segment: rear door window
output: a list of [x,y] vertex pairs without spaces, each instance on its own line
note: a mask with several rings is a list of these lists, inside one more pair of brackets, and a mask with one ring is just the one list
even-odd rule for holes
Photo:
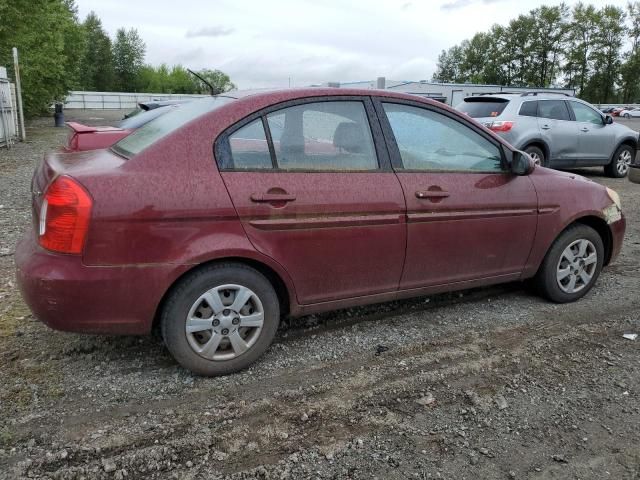
[[262,118],[257,119],[234,132],[229,138],[229,144],[234,168],[240,170],[271,169],[273,166],[267,139],[263,125]]
[[567,121],[571,119],[569,113],[567,106],[565,101],[561,100],[540,100],[538,104],[538,117],[559,120],[565,120]]
[[356,101],[337,101],[308,103],[279,110],[266,116],[273,143],[278,168],[285,170],[322,171],[360,171],[375,170],[379,168],[378,161],[366,111],[362,102]]
[[522,104],[518,115],[525,116],[534,117],[538,116],[538,101],[527,101]]
[[465,113],[473,118],[494,117],[498,117],[504,110],[509,102],[509,100],[496,98],[476,97],[470,97],[465,99],[457,108],[460,111]]

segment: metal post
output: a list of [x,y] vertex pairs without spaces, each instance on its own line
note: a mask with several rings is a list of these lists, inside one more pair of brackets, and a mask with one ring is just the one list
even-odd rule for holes
[[20,77],[18,57],[18,51],[16,47],[13,47],[14,70],[16,83],[18,108],[20,123],[20,132],[22,141],[25,141],[26,137],[24,119]]

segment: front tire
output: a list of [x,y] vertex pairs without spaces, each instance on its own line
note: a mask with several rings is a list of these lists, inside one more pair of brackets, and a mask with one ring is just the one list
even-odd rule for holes
[[625,113],[627,114],[624,114],[624,118],[626,119],[630,119],[631,117],[631,115],[629,113]]
[[584,296],[592,288],[600,274],[604,260],[604,246],[600,235],[592,228],[586,225],[577,224],[570,227],[560,234],[548,252],[534,280],[539,292],[551,301],[558,303],[566,303],[575,301]]
[[614,178],[622,178],[627,175],[635,153],[634,149],[630,146],[625,144],[620,146],[615,152],[611,161],[608,165],[605,166],[605,174]]
[[280,315],[279,301],[273,286],[260,272],[244,264],[226,263],[203,267],[187,275],[173,288],[163,307],[160,320],[163,339],[169,351],[179,364],[196,374],[204,376],[216,376],[229,374],[244,369],[254,362],[268,349],[274,338],[278,327]]

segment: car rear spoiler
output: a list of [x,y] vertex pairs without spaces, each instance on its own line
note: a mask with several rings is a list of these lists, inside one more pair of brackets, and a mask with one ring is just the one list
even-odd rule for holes
[[89,133],[97,131],[96,127],[89,126],[75,122],[65,122],[65,124],[75,132],[78,133]]

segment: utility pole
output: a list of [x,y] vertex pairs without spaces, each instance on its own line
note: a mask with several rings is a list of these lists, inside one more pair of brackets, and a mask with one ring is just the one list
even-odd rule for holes
[[18,51],[16,47],[13,47],[12,52],[13,50],[14,67],[16,86],[17,100],[19,117],[20,129],[20,134],[22,141],[25,141],[26,137],[24,119],[21,87],[18,56]]

